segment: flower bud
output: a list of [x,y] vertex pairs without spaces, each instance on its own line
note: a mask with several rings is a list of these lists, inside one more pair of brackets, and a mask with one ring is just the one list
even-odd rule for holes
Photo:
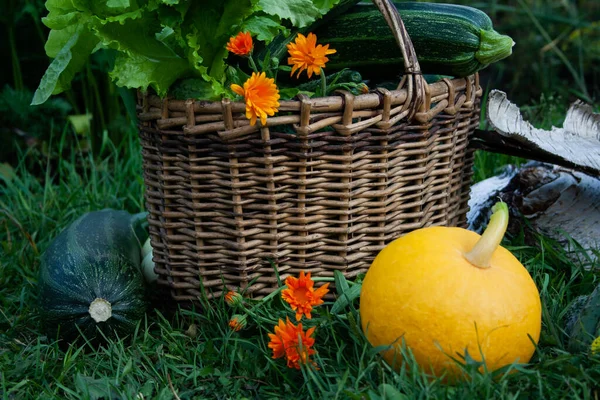
[[247,319],[246,315],[236,314],[230,319],[228,326],[232,329],[232,330],[236,332],[241,330],[244,329],[247,325]]
[[229,306],[234,307],[234,308],[242,305],[243,303],[243,296],[239,293],[232,291],[230,291],[226,293],[225,297],[225,301]]

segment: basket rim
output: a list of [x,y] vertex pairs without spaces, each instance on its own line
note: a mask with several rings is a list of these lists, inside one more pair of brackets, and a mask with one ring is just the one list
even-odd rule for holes
[[[430,84],[425,84],[425,102],[419,112],[411,116],[411,111],[407,104],[413,101],[410,88],[391,90],[378,87],[365,94],[354,95],[348,91],[336,91],[333,96],[311,98],[302,94],[291,100],[281,100],[277,115],[268,117],[264,126],[260,121],[253,125],[245,118],[246,104],[241,101],[232,101],[228,97],[218,101],[172,99],[138,91],[138,99],[137,112],[139,121],[143,124],[150,121],[156,121],[157,127],[168,135],[175,134],[195,135],[216,132],[224,141],[238,139],[266,128],[284,125],[293,125],[299,135],[309,135],[329,125],[346,137],[374,125],[381,129],[388,129],[408,117],[411,123],[419,125],[427,124],[440,113],[445,112],[451,116],[455,116],[461,111],[472,109],[478,97],[482,96],[482,90],[479,84],[479,75],[476,73],[467,77],[450,79],[446,78]],[[172,131],[176,127],[182,127],[181,131]]]
[[[354,101],[354,110],[360,110],[381,107],[381,97],[389,92],[392,101],[391,105],[403,104],[406,100],[408,90],[404,88],[391,90],[383,87],[375,87],[367,93],[356,95],[344,90],[336,90],[334,95],[315,97],[310,97],[300,94],[289,100],[280,100],[279,112],[299,111],[303,103],[310,102],[313,111],[322,112],[342,111],[344,105],[343,97],[352,97]],[[194,113],[221,113],[223,101],[230,103],[233,112],[244,112],[246,105],[242,100],[234,101],[224,96],[221,100],[201,100],[192,98],[182,99],[175,99],[168,94],[162,97],[149,89],[145,92],[138,90],[139,97],[152,99],[154,103],[158,101],[168,107],[169,111],[187,111],[189,102],[194,103]],[[432,104],[446,98],[451,91],[461,91],[469,88],[470,82],[475,88],[479,88],[479,73],[453,79],[445,78],[435,82],[425,84],[429,89],[427,94]]]

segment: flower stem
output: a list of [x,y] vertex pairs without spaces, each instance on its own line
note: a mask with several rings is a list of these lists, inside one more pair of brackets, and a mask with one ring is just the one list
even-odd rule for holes
[[252,53],[251,52],[248,56],[248,58],[249,64],[253,71],[257,73],[259,72],[257,67],[252,57]]
[[320,68],[321,87],[322,95],[322,96],[326,96],[326,88],[327,86],[326,81],[326,77],[323,68]]
[[507,203],[500,201],[493,206],[490,221],[484,232],[471,251],[465,254],[465,258],[476,267],[485,269],[491,267],[490,262],[493,254],[500,244],[507,229],[509,215]]

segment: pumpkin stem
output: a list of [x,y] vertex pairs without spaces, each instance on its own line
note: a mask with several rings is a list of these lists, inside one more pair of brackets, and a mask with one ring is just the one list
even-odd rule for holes
[[111,303],[106,300],[102,298],[97,298],[91,302],[89,309],[89,313],[92,318],[96,323],[103,322],[109,319],[112,315],[112,310]]
[[491,259],[494,252],[500,244],[506,231],[508,224],[509,213],[507,204],[501,201],[493,206],[492,210],[493,214],[487,227],[471,251],[465,254],[465,258],[473,265],[480,268],[489,268]]

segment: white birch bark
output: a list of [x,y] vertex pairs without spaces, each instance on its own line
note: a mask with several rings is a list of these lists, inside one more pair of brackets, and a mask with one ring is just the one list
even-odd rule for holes
[[[511,169],[497,177],[493,177],[473,185],[471,193],[470,210],[467,216],[469,228],[480,233],[489,219],[491,206],[500,198],[507,202],[513,213],[527,219],[531,227],[536,231],[559,241],[574,259],[588,267],[593,266],[600,267],[600,178],[549,164],[531,163],[517,170]],[[581,245],[582,249],[573,248],[570,238]]]
[[494,130],[503,137],[519,141],[524,148],[532,149],[542,153],[559,157],[584,169],[589,173],[600,175],[600,114],[593,112],[592,107],[581,102],[573,103],[567,113],[562,127],[553,127],[549,131],[536,128],[528,122],[524,120],[518,107],[508,100],[505,93],[494,89],[489,96],[487,110],[487,118]]

